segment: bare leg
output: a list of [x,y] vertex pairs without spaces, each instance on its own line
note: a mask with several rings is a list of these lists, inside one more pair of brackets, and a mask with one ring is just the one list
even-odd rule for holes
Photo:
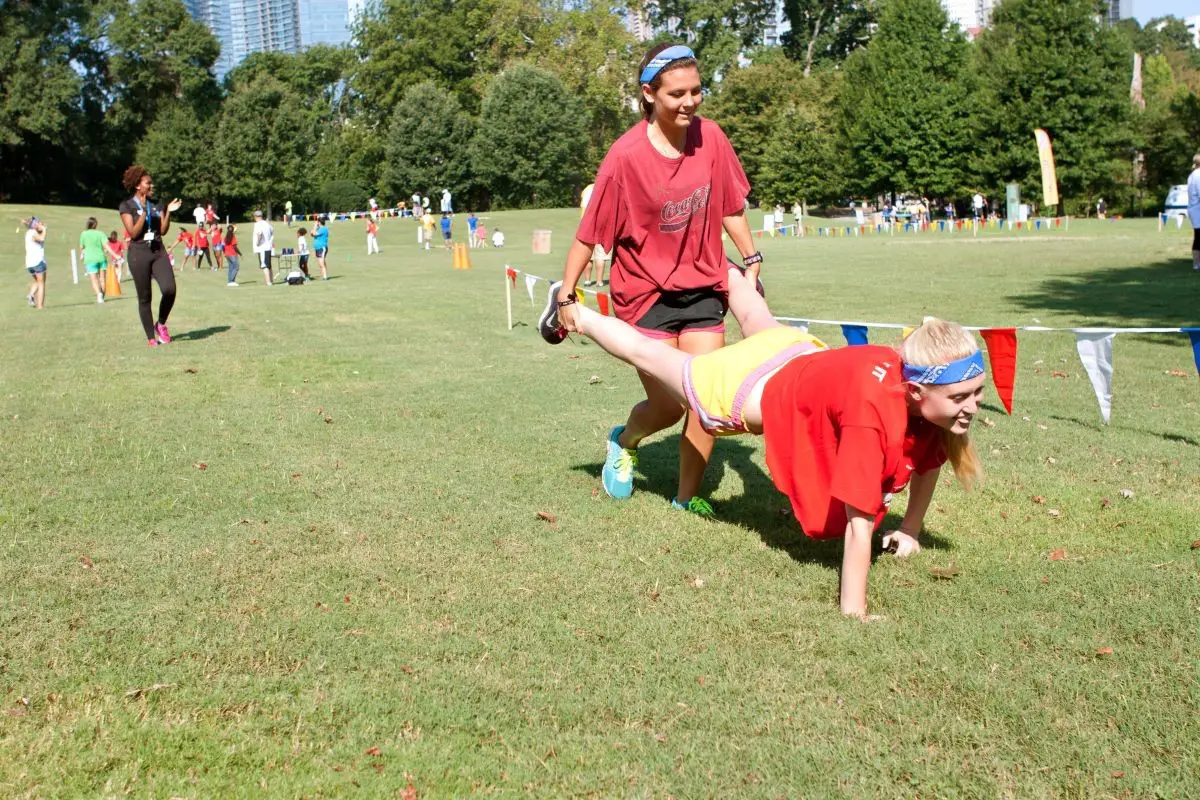
[[89,273],[89,277],[94,293],[101,296],[103,293],[103,285],[101,282],[100,277],[101,273]]
[[[676,498],[680,503],[686,503],[699,493],[715,441],[712,435],[705,431],[696,415],[687,411],[683,435],[680,441],[680,469],[678,490]],[[684,333],[680,337],[680,346],[684,353],[697,355],[716,351],[724,345],[724,334],[711,332]],[[752,291],[757,298],[757,292]]]
[[45,273],[40,273],[35,276],[35,306],[39,309],[44,308],[46,290],[45,277]]
[[749,337],[764,330],[782,326],[773,317],[763,297],[759,295],[752,282],[736,269],[732,268],[728,271],[729,307],[741,329],[743,337]]
[[[635,367],[664,388],[666,396],[677,406],[681,407],[686,402],[683,391],[683,371],[688,355],[662,340],[658,340],[645,336],[628,324],[614,317],[604,316],[581,304],[578,308],[578,328],[580,333],[589,337],[610,354]],[[674,423],[679,417],[681,409],[677,407],[674,411],[674,419],[660,427],[644,431],[639,438]]]

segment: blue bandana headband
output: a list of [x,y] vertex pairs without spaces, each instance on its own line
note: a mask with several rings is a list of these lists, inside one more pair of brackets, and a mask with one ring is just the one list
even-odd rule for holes
[[694,52],[685,45],[674,45],[661,52],[652,59],[641,72],[640,83],[647,84],[651,82],[667,64],[673,61],[686,58],[694,58]]
[[957,383],[985,373],[982,352],[977,350],[969,356],[949,363],[926,366],[903,365],[902,372],[904,380],[915,383],[929,385],[944,385]]

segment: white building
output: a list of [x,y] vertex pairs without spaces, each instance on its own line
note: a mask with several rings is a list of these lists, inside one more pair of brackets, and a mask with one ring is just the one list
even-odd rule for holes
[[941,0],[943,6],[952,22],[957,23],[962,30],[967,33],[969,38],[974,39],[982,30],[990,25],[992,11],[998,0]]

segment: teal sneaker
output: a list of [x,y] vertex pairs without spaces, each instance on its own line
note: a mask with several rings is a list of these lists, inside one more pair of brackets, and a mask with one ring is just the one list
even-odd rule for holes
[[715,512],[710,503],[701,497],[695,496],[688,500],[687,504],[682,504],[678,500],[673,498],[671,502],[672,508],[683,511],[687,511],[705,518],[715,518]]
[[637,449],[627,449],[619,446],[618,439],[625,426],[621,425],[611,429],[607,441],[607,454],[602,473],[602,481],[605,492],[614,499],[626,499],[631,496],[633,488],[633,472],[638,462]]

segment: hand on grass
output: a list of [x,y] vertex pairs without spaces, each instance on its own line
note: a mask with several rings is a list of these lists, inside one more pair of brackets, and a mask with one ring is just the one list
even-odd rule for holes
[[894,555],[899,558],[906,558],[920,552],[921,548],[917,538],[901,531],[891,531],[883,537],[882,541],[884,549],[894,549]]

